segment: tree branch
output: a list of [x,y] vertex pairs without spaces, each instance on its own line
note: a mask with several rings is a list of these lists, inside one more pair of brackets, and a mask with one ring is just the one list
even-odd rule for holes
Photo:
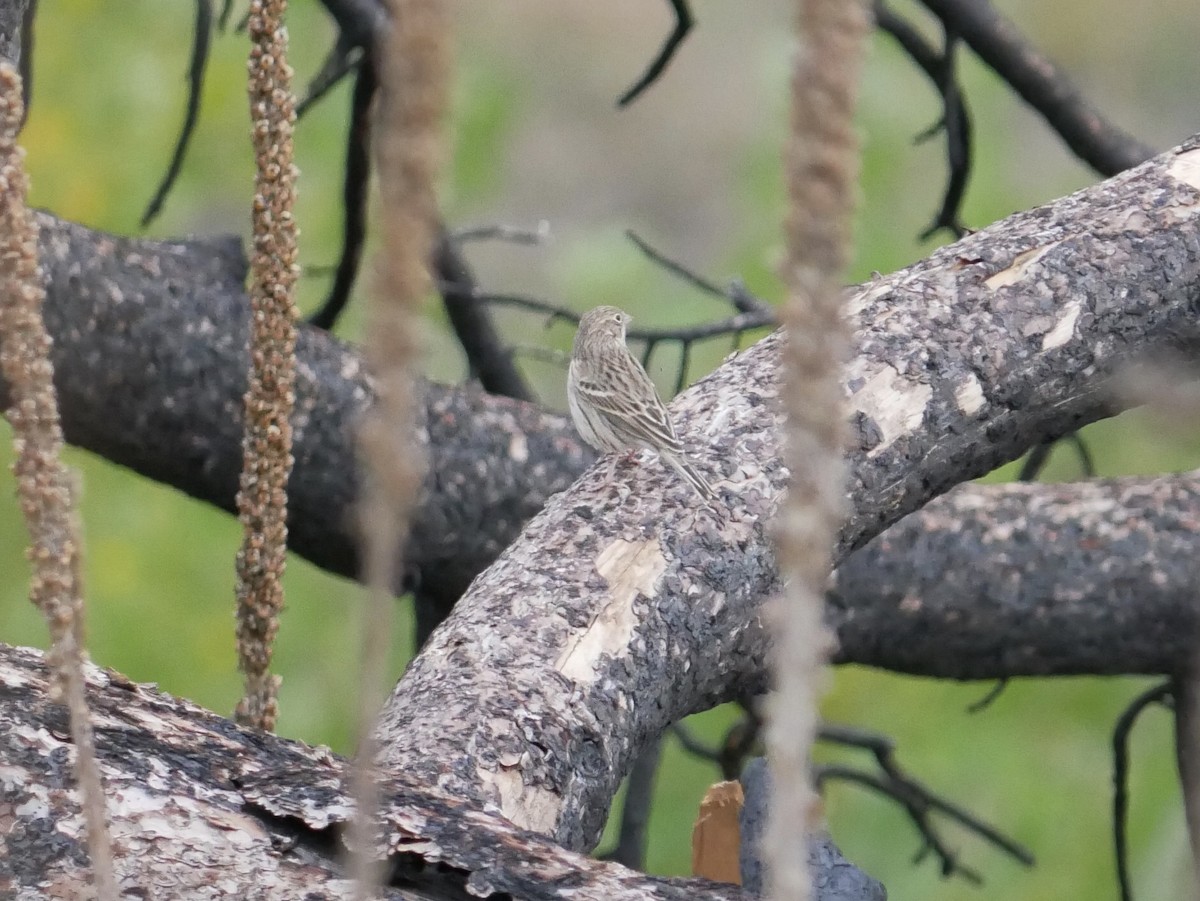
[[960,37],[1008,84],[1041,115],[1075,155],[1102,175],[1110,176],[1143,162],[1154,154],[1154,149],[1112,125],[1082,95],[1061,70],[1028,43],[1013,24],[1002,17],[987,0],[922,0],[925,6],[942,20],[948,30]]
[[1129,478],[1067,484],[965,485],[889,529],[842,565],[829,596],[829,612],[840,643],[834,659],[934,677],[973,679],[1058,675],[1171,674],[1190,662],[1199,621],[1194,603],[1195,524],[1200,513],[1200,481],[1191,473],[1153,478]]
[[[480,575],[398,684],[379,726],[385,767],[437,781],[458,796],[496,805],[517,823],[575,848],[593,847],[615,788],[635,756],[669,724],[737,694],[760,689],[768,641],[759,604],[779,586],[766,528],[787,475],[778,462],[778,332],[726,363],[683,395],[673,413],[694,459],[710,461],[708,474],[729,505],[720,522],[691,507],[692,498],[657,464],[597,467],[549,503],[491,569]],[[852,514],[838,544],[839,560],[907,513],[956,484],[1022,455],[1030,446],[1117,411],[1111,380],[1138,355],[1170,348],[1194,352],[1200,347],[1200,324],[1194,315],[1200,260],[1194,229],[1200,217],[1200,141],[1195,140],[1128,173],[1045,207],[1015,216],[941,250],[916,266],[857,288],[850,300],[858,354],[845,373],[856,443],[850,454]],[[447,773],[446,760],[472,761]]]
[[[96,710],[98,753],[118,842],[115,864],[122,891],[153,889],[154,897],[208,899],[343,897],[347,886],[341,860],[346,850],[344,826],[354,811],[343,785],[346,763],[328,751],[240,727],[196,706],[89,665],[87,690]],[[716,901],[749,898],[740,889],[703,880],[654,878],[567,851],[488,812],[476,809],[415,778],[399,777],[385,782],[383,814],[391,886],[381,896],[398,901],[426,898],[463,899],[503,895],[536,901],[602,897],[611,901]],[[72,753],[64,709],[50,700],[44,665],[38,652],[0,645],[0,746],[5,747],[6,835],[19,838],[20,853],[5,857],[4,885],[22,897],[47,897],[66,885],[88,885],[81,816],[62,761]]]
[[[704,455],[731,509],[720,524],[686,507],[692,497],[651,461],[625,468],[599,467],[557,497],[474,588],[395,691],[380,733],[388,745],[383,764],[412,785],[438,785],[468,806],[491,802],[519,823],[578,848],[593,842],[616,784],[638,751],[683,714],[760,687],[766,643],[758,605],[777,585],[765,528],[785,476],[777,460],[777,335],[727,362],[682,398],[675,411],[687,444],[720,448]],[[851,455],[854,514],[841,540],[840,557],[946,487],[1117,407],[1108,386],[1126,362],[1144,353],[1197,350],[1200,326],[1193,314],[1200,282],[1200,142],[1194,141],[1112,181],[982,231],[916,265],[853,291],[858,353],[846,376],[858,444]],[[156,243],[106,237],[40,216],[60,393],[75,441],[228,503],[233,493],[244,350],[243,263],[230,242]],[[988,617],[930,617],[931,628],[949,629],[922,669],[967,678],[1026,672],[1149,672],[1182,660],[1171,640],[1194,635],[1192,601],[1171,596],[1172,557],[1153,562],[1196,518],[1189,478],[1075,486],[1008,486],[1014,508],[1032,517],[1027,537],[1013,534],[1020,515],[1001,516],[999,494],[959,495],[998,514],[977,520],[989,538],[963,541],[972,520],[953,507],[954,542],[927,519],[928,542],[986,550],[1089,554],[1108,541],[1105,556],[1131,560],[1111,585],[1150,585],[1123,619],[1095,613],[1096,638],[1048,665],[1027,644],[1041,615],[1058,631],[1068,613],[1087,621],[1093,611],[1047,582],[1044,596],[1060,603],[1020,615],[1002,593]],[[498,539],[486,526],[503,508],[519,523],[527,498],[494,491],[522,480],[541,498],[548,494],[552,461],[580,453],[562,424],[521,404],[430,387],[427,426],[436,461],[415,543],[423,572],[465,574],[472,565],[445,555],[473,552]],[[370,401],[370,386],[348,349],[324,335],[302,331],[295,501],[310,505],[297,514],[292,537],[329,541],[330,499],[353,489],[348,423]],[[291,835],[300,856],[331,837],[296,828],[290,811],[261,788],[217,809],[199,788],[180,794],[229,845],[228,823],[251,808],[276,810],[275,836]],[[872,614],[839,608],[840,659],[916,668],[894,657],[882,661],[867,639]],[[110,706],[100,729],[102,754],[138,733],[145,718],[126,703]],[[24,709],[29,673],[0,678],[5,711]],[[874,614],[878,629],[937,606],[924,594],[917,605],[891,602],[891,621]],[[333,824],[341,795],[313,791],[309,814]],[[29,730],[41,767],[51,762],[55,730]],[[1044,499],[1075,490],[1093,525]],[[297,767],[297,785],[277,789],[294,804],[314,782],[311,768]],[[185,755],[166,767],[137,769],[138,792],[150,773],[197,771]],[[206,740],[204,772],[229,773]],[[19,783],[32,793],[53,779],[40,772]],[[991,645],[971,647],[974,627],[993,636]],[[480,458],[493,461],[481,486],[473,478]],[[270,834],[257,819],[246,828],[268,844]],[[880,550],[900,553],[896,530]],[[1061,559],[1020,569],[1054,571]],[[1034,526],[1042,510],[1048,514],[1042,539]],[[839,573],[837,590],[849,598],[848,577]],[[425,839],[410,830],[406,854]],[[231,726],[214,718],[212,730],[227,736]],[[477,522],[488,538],[466,536]]]
[[438,236],[433,255],[433,269],[438,280],[446,315],[469,362],[472,377],[477,378],[486,391],[526,401],[533,400],[533,393],[514,363],[512,355],[503,345],[488,308],[476,297],[477,283],[456,236],[448,232],[443,226]]
[[[247,366],[248,303],[243,288],[246,264],[236,240],[147,241],[109,236],[39,213],[41,260],[47,283],[46,322],[54,341],[52,356],[67,440],[223,509],[232,511],[241,461],[241,413]],[[524,404],[472,390],[426,385],[424,427],[431,467],[407,549],[405,582],[441,611],[449,608],[473,576],[491,561],[551,494],[566,487],[593,457],[565,420]],[[290,482],[289,546],[329,571],[352,577],[358,575],[357,538],[351,513],[358,486],[352,427],[373,397],[373,386],[353,348],[318,330],[299,324],[294,470]],[[0,404],[8,404],[7,386],[0,379]]]

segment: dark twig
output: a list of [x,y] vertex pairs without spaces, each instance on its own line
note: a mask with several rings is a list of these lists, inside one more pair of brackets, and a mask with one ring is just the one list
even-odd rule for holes
[[457,338],[467,358],[471,377],[478,379],[486,391],[522,400],[533,400],[533,393],[500,339],[488,308],[476,299],[477,287],[474,277],[454,238],[442,227],[435,246],[433,264],[446,313]]
[[[580,319],[580,314],[566,308],[523,295],[495,293],[476,290],[473,295],[473,299],[480,302],[513,307],[539,313],[545,314],[547,318],[545,324],[548,328],[558,320],[573,325],[577,325]],[[439,285],[437,289],[442,290],[444,286]]]
[[726,292],[713,282],[700,275],[693,270],[670,258],[655,248],[631,229],[626,229],[625,235],[646,257],[670,273],[677,276],[702,292],[714,297],[726,297]]
[[538,345],[534,345],[518,343],[510,346],[510,352],[515,356],[524,357],[555,366],[565,370],[569,366],[570,354],[559,350]]
[[688,383],[688,373],[690,366],[691,350],[693,346],[691,342],[684,342],[681,346],[681,352],[673,394],[676,395],[682,392]]
[[1132,901],[1132,891],[1128,867],[1127,827],[1128,805],[1129,738],[1133,728],[1142,712],[1153,703],[1166,704],[1172,698],[1173,684],[1168,681],[1154,686],[1135,697],[1120,715],[1115,723],[1112,740],[1114,765],[1113,776],[1114,789],[1113,800],[1113,829],[1115,856],[1121,901]]
[[540,220],[535,228],[529,229],[500,224],[455,229],[450,234],[451,239],[460,246],[464,243],[475,241],[502,241],[515,244],[534,245],[543,243],[550,236],[550,226],[546,220]]
[[673,733],[687,753],[717,765],[724,780],[738,779],[748,758],[761,751],[760,735],[763,723],[760,715],[755,711],[753,702],[743,702],[741,706],[746,713],[727,730],[718,747],[712,748],[693,736],[683,723],[675,724],[672,728]]
[[942,129],[946,137],[949,174],[942,205],[931,224],[920,236],[925,241],[943,227],[952,233],[955,239],[963,237],[967,231],[960,218],[960,211],[971,169],[971,121],[957,80],[956,63],[957,36],[947,26],[941,62],[935,82],[942,97],[943,109]]
[[1057,442],[1053,441],[1047,441],[1034,446],[1026,457],[1017,476],[1019,482],[1032,482],[1038,477],[1048,461],[1051,451]]
[[715,283],[656,249],[632,230],[625,230],[626,236],[646,257],[667,271],[706,294],[727,300],[738,312],[774,314],[768,304],[748,291],[740,280],[734,280],[728,288],[722,288]]
[[[739,312],[731,317],[694,326],[669,329],[630,329],[626,336],[632,341],[643,343],[641,358],[643,367],[649,369],[652,357],[662,342],[677,342],[682,346],[675,382],[675,394],[680,393],[687,384],[693,343],[725,335],[732,335],[736,351],[744,332],[776,324],[775,313],[768,304],[748,291],[740,281],[734,280],[726,290],[657,250],[630,229],[625,234],[650,260],[705,294],[723,299]],[[577,323],[580,315],[564,307],[523,295],[492,293],[484,293],[473,287],[469,293],[460,291],[464,307],[470,301],[511,306],[548,315],[547,327],[557,321]],[[443,294],[455,286],[443,275],[440,280]]]
[[[632,329],[626,334],[630,340],[647,342],[676,341],[697,341],[744,331],[776,325],[773,311],[760,312],[742,313],[723,319],[697,325],[665,329]],[[566,308],[523,295],[476,292],[475,299],[489,303],[520,308],[546,314],[553,320],[560,320],[577,324],[581,315]]]
[[321,4],[335,21],[339,35],[339,39],[350,45],[366,50],[375,45],[385,33],[388,19],[388,7],[385,0],[321,0]]
[[1009,680],[1006,678],[997,680],[982,697],[967,706],[966,711],[970,714],[975,714],[980,712],[991,706],[999,697],[1008,686]]
[[638,757],[628,777],[617,842],[613,848],[599,855],[600,859],[616,861],[627,867],[638,870],[644,869],[648,838],[648,824],[653,798],[654,784],[660,763],[663,743],[659,740],[653,743]]
[[1096,475],[1094,460],[1086,443],[1077,431],[1057,440],[1040,443],[1033,448],[1026,457],[1018,474],[1018,481],[1027,482],[1035,480],[1041,473],[1049,458],[1050,452],[1059,442],[1068,441],[1074,446],[1078,454],[1083,475],[1089,479]]
[[[369,123],[364,123],[378,82],[377,64],[373,51],[387,30],[388,8],[384,0],[320,0],[337,26],[337,36],[334,44],[318,72],[310,83],[305,97],[297,106],[297,117],[301,116],[332,89],[344,77],[357,67],[359,73],[353,96],[348,143],[352,145],[348,151],[347,170],[343,186],[344,200],[351,189],[353,156],[366,154],[365,144],[369,144]],[[350,211],[347,207],[342,262],[349,263],[348,247],[351,242]],[[321,309],[331,328],[340,312],[339,308],[327,312]],[[364,138],[364,149],[357,150],[352,146],[361,127]],[[329,307],[337,298],[336,286],[324,305]],[[361,250],[360,246],[354,254],[353,268],[356,272]],[[364,175],[362,189],[364,197],[368,175]],[[363,166],[364,173],[369,173],[369,162]],[[349,276],[352,285],[354,277],[352,272]],[[342,296],[341,305],[345,304],[346,298]],[[372,71],[364,75],[366,68]]]
[[943,800],[907,775],[894,760],[894,743],[886,736],[866,730],[843,726],[823,724],[817,734],[820,740],[869,751],[874,757],[881,770],[891,779],[899,783],[906,783],[914,790],[927,796],[930,807],[944,813],[978,835],[999,848],[1025,866],[1033,866],[1035,862],[1033,854],[1019,844],[949,801]]
[[693,756],[712,763],[719,763],[720,757],[718,750],[710,747],[695,737],[684,723],[676,723],[671,728],[671,732],[679,742],[684,751]]
[[347,133],[346,162],[343,183],[343,242],[334,280],[324,304],[308,320],[316,327],[331,331],[347,304],[358,273],[365,241],[370,169],[371,105],[378,86],[375,62],[368,56],[358,68],[351,104],[350,125]]
[[939,796],[904,772],[894,760],[894,743],[885,736],[863,730],[841,726],[823,725],[818,733],[821,740],[869,751],[886,778],[881,779],[846,767],[818,767],[817,781],[820,786],[825,778],[837,778],[873,787],[902,804],[925,840],[927,846],[920,852],[931,851],[942,861],[942,874],[946,877],[957,871],[973,880],[971,872],[958,863],[939,838],[929,818],[931,812],[941,813],[997,847],[1025,866],[1033,866],[1034,858],[1031,852],[959,806]]
[[641,359],[641,364],[644,369],[649,370],[650,366],[651,358],[657,346],[657,341],[653,340],[646,340]]
[[[868,751],[872,754],[884,776],[876,776],[847,766],[827,765],[814,767],[814,776],[819,789],[829,778],[852,782],[871,788],[901,804],[923,838],[924,844],[916,859],[931,851],[940,859],[943,876],[958,874],[975,883],[980,881],[977,873],[960,863],[940,837],[930,818],[931,813],[941,813],[1000,849],[1024,865],[1033,866],[1033,853],[954,803],[939,796],[904,772],[895,761],[893,742],[885,736],[865,730],[845,726],[822,724],[817,731],[817,740]],[[748,714],[727,732],[720,748],[712,748],[696,738],[682,723],[674,725],[671,732],[689,754],[720,766],[724,779],[737,779],[746,758],[757,744],[761,721],[751,705],[743,704]]]
[[618,107],[626,107],[659,78],[694,24],[694,20],[686,0],[668,0],[675,17],[675,24],[657,54],[643,74],[618,100]]
[[146,227],[159,213],[179,174],[198,119],[201,93],[205,71],[210,52],[213,20],[212,0],[195,0],[196,12],[191,55],[188,72],[188,94],[184,120],[167,171],[149,203],[141,220],[141,226]]
[[296,106],[296,115],[299,119],[314,105],[318,102],[363,60],[364,56],[363,48],[345,43],[339,37],[320,68],[309,84],[304,97]]
[[1071,442],[1076,449],[1080,462],[1082,474],[1085,478],[1094,478],[1096,475],[1096,469],[1094,461],[1089,448],[1086,442],[1078,432],[1074,432],[1062,439]]
[[944,842],[930,821],[929,814],[936,800],[920,786],[897,783],[890,779],[877,776],[844,766],[834,765],[817,765],[812,768],[818,788],[823,791],[826,781],[837,780],[861,785],[892,799],[903,807],[920,834],[924,843],[913,858],[913,863],[920,863],[930,851],[939,859],[942,877],[960,876],[975,886],[982,884],[982,878],[977,871],[960,862],[957,856]]
[[632,340],[645,341],[653,340],[668,341],[693,342],[731,334],[737,332],[777,325],[774,311],[742,313],[723,319],[697,325],[665,329],[630,329],[627,336]]
[[941,208],[930,226],[920,236],[924,241],[942,227],[950,230],[957,239],[967,232],[960,219],[960,209],[970,172],[971,154],[971,120],[957,80],[955,64],[956,38],[950,30],[946,29],[946,45],[940,54],[910,22],[891,11],[882,0],[876,0],[874,10],[877,26],[896,40],[900,47],[926,74],[938,89],[943,105],[943,116],[930,133],[940,130],[946,135],[949,174]]
[[37,12],[37,0],[30,0],[23,13],[20,34],[20,55],[18,63],[18,69],[21,77],[22,97],[23,104],[21,126],[23,128],[29,114],[31,106],[33,85],[33,65],[35,36],[34,23]]
[[337,26],[337,37],[334,44],[317,74],[310,83],[305,97],[296,110],[298,117],[319,100],[356,66],[365,62],[386,32],[388,20],[388,6],[383,0],[320,0]]
[[234,0],[223,0],[222,8],[218,20],[217,26],[222,32],[226,31],[233,10]]
[[1086,101],[1074,85],[1055,65],[1026,42],[1014,25],[999,14],[987,0],[923,0],[925,6],[941,20],[949,31],[957,35],[1031,106],[1038,111],[1074,154],[1102,175],[1110,176],[1140,163],[1154,155],[1154,150],[1111,124]]
[[741,312],[766,312],[771,310],[770,305],[765,301],[750,292],[740,278],[733,278],[729,284],[726,296],[735,309]]

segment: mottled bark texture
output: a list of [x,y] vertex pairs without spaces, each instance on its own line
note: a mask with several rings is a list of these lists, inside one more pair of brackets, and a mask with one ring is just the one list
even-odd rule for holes
[[[787,477],[779,462],[778,333],[730,360],[679,398],[673,410],[688,451],[707,460],[730,509],[722,521],[694,508],[686,487],[655,464],[595,468],[550,502],[492,567],[477,579],[398,684],[379,726],[388,766],[421,776],[459,796],[493,804],[519,824],[581,850],[595,844],[614,790],[636,755],[671,722],[745,691],[761,689],[766,642],[760,602],[777,588],[777,572],[764,531]],[[850,299],[856,353],[845,374],[855,443],[849,455],[851,515],[841,537],[837,559],[953,485],[1015,458],[1032,445],[1115,411],[1111,382],[1129,361],[1169,349],[1191,354],[1200,347],[1200,140],[1071,197],[998,223],[905,270],[858,288]]]
[[[88,690],[93,702],[100,766],[106,783],[112,827],[117,839],[117,876],[124,897],[208,899],[260,899],[341,898],[350,892],[338,859],[345,851],[342,829],[354,810],[341,784],[346,764],[327,750],[240,728],[222,717],[89,665]],[[386,782],[384,812],[393,887],[380,893],[389,899],[478,898],[496,892],[523,899],[590,899],[620,901],[744,898],[738,889],[694,879],[657,879],[563,850],[541,836],[519,830],[502,819],[402,774]],[[0,645],[0,747],[4,747],[0,817],[0,896],[19,900],[69,896],[89,878],[69,760],[73,755],[63,708],[50,700],[47,673],[37,652]]]
[[26,12],[30,5],[29,0],[7,0],[0,4],[0,57],[17,65],[22,58],[22,42]]
[[[242,397],[246,387],[248,303],[243,287],[247,267],[236,239],[150,241],[106,235],[39,213],[40,255],[48,286],[44,314],[53,341],[52,356],[66,440],[232,512],[241,462]],[[477,389],[425,385],[422,424],[431,466],[405,553],[407,585],[417,585],[426,598],[447,609],[474,576],[492,560],[550,495],[568,486],[594,455],[580,443],[566,420],[521,403],[485,395]],[[321,567],[346,576],[358,575],[357,527],[352,508],[357,489],[353,426],[373,395],[373,386],[356,351],[326,333],[299,325],[296,414],[293,422],[295,465],[289,484],[289,545]],[[0,377],[0,405],[9,403],[8,387]]]
[[987,679],[1026,676],[1169,674],[1181,672],[1190,664],[1200,621],[1196,599],[1196,536],[1200,521],[1200,472],[1149,478],[1124,478],[1065,484],[963,485],[900,522],[847,559],[836,573],[826,609],[839,641],[834,662],[850,662],[919,675],[958,679]]
[[[777,584],[763,528],[785,477],[777,458],[776,335],[731,360],[675,406],[685,443],[720,462],[717,486],[731,504],[727,522],[693,510],[690,489],[655,463],[599,467],[554,501],[475,587],[397,688],[381,730],[389,770],[478,809],[482,801],[576,848],[592,843],[622,770],[664,724],[743,689],[761,687],[764,650],[759,603]],[[858,444],[851,457],[853,515],[842,537],[839,558],[936,494],[1036,444],[1117,409],[1108,386],[1126,360],[1167,350],[1192,354],[1200,340],[1200,141],[1192,142],[1096,188],[1007,220],[853,293],[857,357],[846,375]],[[245,360],[240,264],[226,245],[168,245],[108,238],[41,216],[43,259],[50,270],[48,307],[68,436],[231,506],[236,479],[238,402]],[[1066,662],[1040,667],[1032,653],[1039,621],[1050,614],[1090,622],[1093,600],[1047,580],[1040,616],[1020,617],[1020,594],[997,596],[994,628],[1023,629],[1013,638],[990,636],[994,666],[1029,666],[1029,671],[1174,670],[1181,659],[1167,640],[1131,641],[1156,616],[1188,617],[1167,587],[1184,563],[1169,557],[1172,516],[1181,530],[1199,519],[1185,478],[1123,513],[1117,482],[1092,500],[1096,539],[1049,525],[1031,548],[1007,536],[999,489],[967,487],[996,508],[994,542],[962,542],[1013,560],[1007,579],[1023,560],[1095,574],[1098,603],[1122,603],[1123,626],[1096,612],[1094,649],[1041,645]],[[521,480],[544,498],[557,454],[581,453],[570,432],[525,406],[430,388],[427,419],[434,466],[415,546],[423,566],[467,569],[447,552],[478,547],[470,530],[501,514],[520,520],[524,498],[495,489]],[[347,425],[371,394],[354,356],[332,340],[302,330],[297,466],[292,494],[307,499],[291,533],[323,534],[332,498],[352,485]],[[267,854],[268,826],[242,812],[239,796],[206,820],[206,835],[242,891],[259,877],[258,868],[292,866],[298,858]],[[145,818],[210,804],[212,792],[196,788],[139,813],[128,803],[122,841],[167,880],[205,876],[154,849],[182,839],[177,833],[144,839]],[[44,879],[79,860],[48,838],[62,806],[30,807],[6,842],[31,860],[23,878]],[[64,759],[53,730],[19,729],[29,775],[3,785],[19,794],[47,790],[63,806]],[[138,778],[122,782],[133,792],[168,776],[223,771],[212,734],[189,731],[167,766],[121,757]],[[917,604],[879,602],[873,635],[834,598],[842,659],[870,659]],[[97,736],[105,767],[127,742],[157,743],[159,698],[144,707],[110,706]],[[1087,556],[1095,539],[1113,543],[1106,559],[1129,555],[1139,587],[1102,581],[1106,569]],[[31,707],[32,676],[0,677],[0,711],[10,715]],[[1052,508],[1038,499],[1078,488],[1035,486],[1011,508],[1016,518]],[[970,669],[971,635],[928,648],[934,662],[960,647],[963,675],[1003,675]],[[238,734],[228,722],[192,711],[216,735]],[[305,831],[288,854],[307,855],[317,841]],[[270,739],[238,739],[236,749],[276,747]],[[930,629],[960,625],[949,615],[926,619]],[[1043,545],[1078,563],[1040,560]],[[313,804],[309,821],[335,816]]]

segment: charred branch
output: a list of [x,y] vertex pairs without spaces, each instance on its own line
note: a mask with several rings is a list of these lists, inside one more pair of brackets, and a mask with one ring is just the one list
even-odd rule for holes
[[894,38],[900,47],[932,81],[940,96],[943,107],[942,118],[928,134],[942,131],[945,135],[949,174],[941,208],[927,230],[920,235],[923,241],[944,227],[957,239],[967,233],[960,217],[960,210],[970,173],[971,159],[971,119],[956,76],[955,55],[957,38],[948,26],[945,30],[945,45],[940,54],[911,23],[877,0],[874,9],[877,27]]
[[343,219],[342,246],[330,291],[322,305],[309,319],[310,324],[327,331],[332,329],[348,303],[358,274],[366,238],[368,198],[371,166],[370,151],[372,125],[371,116],[372,102],[378,88],[378,74],[373,59],[368,58],[358,67],[352,97],[346,140],[346,152],[342,188],[342,207]]
[[209,57],[213,27],[213,13],[211,0],[195,0],[196,10],[191,55],[188,72],[188,94],[186,102],[184,121],[177,139],[168,168],[146,209],[141,220],[142,228],[146,227],[159,213],[181,170],[186,153],[199,116],[200,100],[206,66]]
[[[246,264],[236,240],[150,241],[109,236],[39,213],[41,261],[47,281],[46,322],[54,341],[52,355],[67,440],[221,508],[232,512],[241,460],[242,397],[245,390],[248,305],[243,288]],[[405,555],[407,585],[447,608],[477,572],[488,564],[553,493],[567,486],[593,457],[564,419],[472,388],[456,389],[427,385],[424,424],[431,468]],[[353,438],[354,424],[372,399],[372,384],[356,351],[326,333],[301,324],[299,333],[294,469],[290,482],[289,544],[294,550],[328,570],[351,577],[358,575],[357,538],[351,510],[358,488]],[[8,403],[7,387],[0,381],[0,403]]]
[[[87,686],[95,710],[99,760],[107,790],[112,828],[120,836],[115,863],[122,892],[152,891],[156,896],[195,899],[341,897],[347,884],[342,865],[353,806],[344,787],[346,764],[327,750],[237,727],[225,718],[91,666]],[[390,865],[390,879],[384,897],[398,901],[508,897],[527,899],[605,898],[614,901],[687,901],[749,898],[739,888],[700,880],[651,877],[567,851],[490,813],[479,810],[417,779],[400,776],[384,782],[382,854]],[[0,645],[0,742],[4,747],[6,802],[13,805],[6,826],[7,849],[3,883],[22,897],[52,895],[63,885],[88,885],[81,819],[65,760],[72,753],[63,708],[50,701],[45,668],[37,652]]]
[[687,0],[668,0],[675,20],[673,27],[656,55],[642,75],[618,100],[618,106],[623,107],[629,105],[660,77],[695,23]]
[[845,561],[836,574],[828,610],[840,644],[834,659],[935,677],[973,679],[1058,675],[1172,674],[1190,661],[1199,620],[1194,595],[1195,522],[1200,510],[1200,482],[1195,473],[1154,478],[1130,478],[1066,484],[964,485],[896,525]]
[[1026,41],[1014,24],[1002,17],[987,0],[923,0],[924,5],[940,19],[948,31],[957,35],[990,67],[1032,107],[1040,114],[1077,157],[1103,175],[1110,176],[1143,162],[1154,154],[1154,150],[1108,122],[1102,114],[1090,104],[1062,71]]
[[490,312],[485,304],[476,299],[478,288],[474,275],[459,245],[462,239],[450,233],[443,226],[434,250],[433,268],[437,279],[447,317],[467,358],[471,377],[477,379],[486,391],[525,401],[534,400],[532,391],[515,365],[512,354],[504,345],[497,331]]

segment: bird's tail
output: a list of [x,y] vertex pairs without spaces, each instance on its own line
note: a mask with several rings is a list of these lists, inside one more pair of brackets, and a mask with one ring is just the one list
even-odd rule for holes
[[692,485],[705,501],[717,501],[717,494],[708,482],[699,473],[685,457],[668,454],[661,454],[662,458],[677,472]]

